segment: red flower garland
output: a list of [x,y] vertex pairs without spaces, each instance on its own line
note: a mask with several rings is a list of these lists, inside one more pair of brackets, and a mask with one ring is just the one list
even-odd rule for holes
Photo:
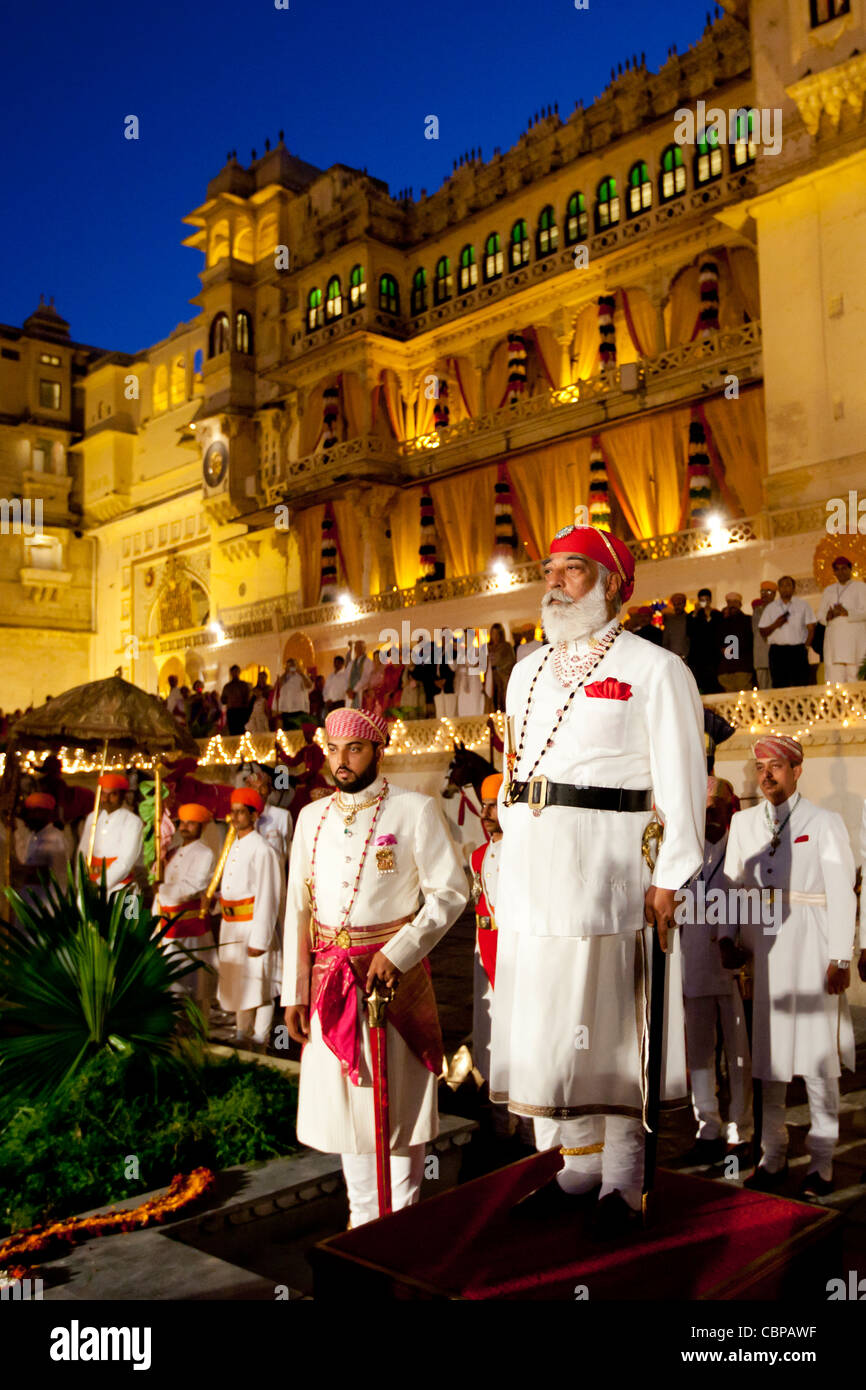
[[614,319],[615,295],[601,295],[598,299],[598,322],[600,339],[599,348],[599,355],[602,368],[612,367],[616,365],[616,348]]
[[12,1264],[14,1258],[37,1257],[37,1262],[65,1253],[64,1247],[68,1248],[85,1239],[118,1231],[128,1232],[163,1222],[167,1216],[176,1213],[215,1189],[216,1178],[211,1170],[200,1166],[187,1175],[174,1175],[167,1191],[160,1196],[150,1198],[135,1208],[128,1210],[116,1210],[83,1218],[75,1217],[30,1228],[0,1242],[0,1269],[4,1270],[7,1277],[19,1279],[26,1277],[29,1266]]
[[595,435],[591,438],[589,504],[590,524],[605,531],[610,531],[611,516],[609,482],[600,436]]

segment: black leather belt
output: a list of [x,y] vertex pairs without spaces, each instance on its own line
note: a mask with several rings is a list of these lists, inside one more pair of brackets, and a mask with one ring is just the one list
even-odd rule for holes
[[593,787],[581,787],[549,781],[546,777],[537,776],[525,784],[516,798],[520,802],[528,803],[533,810],[539,810],[548,805],[559,805],[582,808],[622,812],[648,811],[652,809],[653,797],[651,790],[634,790],[619,788]]

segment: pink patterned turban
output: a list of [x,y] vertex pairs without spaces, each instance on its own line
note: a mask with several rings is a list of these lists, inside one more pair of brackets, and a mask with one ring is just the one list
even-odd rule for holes
[[802,763],[804,758],[803,746],[795,739],[789,736],[777,735],[760,737],[756,742],[753,751],[756,759],[764,759],[772,757],[780,757],[788,761],[793,767]]
[[388,723],[381,715],[347,708],[340,708],[329,712],[325,722],[325,727],[328,738],[334,740],[346,740],[361,739],[375,743],[386,744],[388,739]]

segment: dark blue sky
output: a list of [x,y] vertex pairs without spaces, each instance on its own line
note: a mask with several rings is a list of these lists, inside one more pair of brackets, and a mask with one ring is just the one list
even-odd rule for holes
[[[283,128],[288,149],[321,168],[339,162],[367,169],[397,189],[437,189],[461,152],[480,146],[486,159],[515,143],[533,113],[556,100],[565,119],[580,96],[586,105],[605,88],[612,65],[644,50],[651,70],[664,63],[670,42],[682,53],[703,31],[708,0],[589,0],[589,9],[577,11],[572,0],[399,0],[354,5],[346,0],[290,0],[288,10],[277,10],[272,0],[212,0],[128,5],[112,0],[85,0],[82,5],[11,2],[0,19],[4,77],[0,119],[0,321],[19,325],[45,291],[70,324],[74,340],[132,352],[160,340],[195,312],[188,299],[197,292],[201,254],[182,247],[182,216],[204,200],[206,186],[234,147],[243,165]],[[429,113],[440,117],[440,141],[424,140],[423,121]],[[138,115],[141,135],[137,143],[123,139],[123,118]]]

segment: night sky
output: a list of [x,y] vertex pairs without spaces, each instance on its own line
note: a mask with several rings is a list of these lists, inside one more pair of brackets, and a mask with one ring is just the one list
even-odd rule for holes
[[[707,0],[649,5],[645,0],[589,0],[589,9],[577,11],[572,0],[444,0],[436,5],[410,0],[358,4],[289,0],[290,9],[277,11],[272,0],[121,4],[114,0],[86,0],[80,5],[48,3],[6,5],[0,24],[4,76],[0,120],[3,179],[0,185],[0,321],[19,326],[43,292],[70,323],[73,340],[132,353],[157,342],[197,312],[187,301],[198,291],[202,254],[182,247],[182,217],[203,201],[207,185],[233,148],[244,165],[283,129],[289,150],[323,169],[337,162],[363,169],[387,182],[394,193],[405,187],[434,192],[462,153],[480,145],[485,160],[514,144],[535,112],[556,101],[565,120],[580,97],[587,106],[606,87],[612,65],[645,51],[650,70],[662,65],[672,42],[682,54],[704,31]],[[424,116],[439,116],[439,142],[424,139]],[[124,117],[139,116],[140,140],[124,140]]]

